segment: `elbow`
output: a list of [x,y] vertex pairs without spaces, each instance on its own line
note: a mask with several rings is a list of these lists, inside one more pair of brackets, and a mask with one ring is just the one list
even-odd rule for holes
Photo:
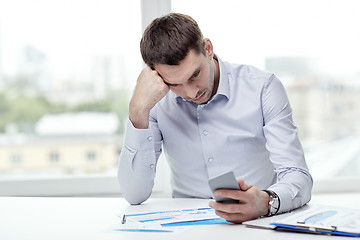
[[147,200],[150,196],[152,192],[152,188],[154,183],[153,180],[149,180],[149,177],[141,175],[143,171],[140,171],[141,169],[136,172],[131,167],[129,162],[124,160],[125,159],[120,158],[118,169],[118,181],[120,185],[120,190],[123,197],[132,205],[138,205]]
[[149,195],[133,194],[135,193],[129,194],[123,193],[124,198],[126,199],[129,204],[134,205],[139,205],[148,199],[150,195]]
[[312,193],[313,184],[313,180],[310,174],[309,173],[305,175],[304,175],[305,177],[302,182],[298,182],[295,184],[294,185],[298,191],[299,199],[301,199],[301,205],[304,205],[310,202]]
[[133,183],[127,179],[120,175],[119,174],[118,179],[120,186],[120,190],[121,194],[129,204],[134,205],[138,205],[142,203],[147,200],[150,196],[152,191],[150,190],[152,189],[145,186],[147,185],[138,183]]
[[137,190],[133,190],[137,188],[134,188],[132,187],[125,184],[126,185],[121,185],[121,189],[120,190],[122,195],[129,204],[134,205],[139,205],[145,201],[150,197],[151,193],[145,193],[147,192],[139,189]]
[[304,199],[304,203],[302,204],[305,204],[309,202],[310,202],[312,195],[313,183],[313,179],[311,175],[309,173],[307,188],[305,188],[306,193],[305,193],[307,197]]

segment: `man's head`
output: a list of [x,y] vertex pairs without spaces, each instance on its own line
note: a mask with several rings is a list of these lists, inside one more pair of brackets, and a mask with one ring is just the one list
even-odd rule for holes
[[199,27],[194,19],[187,15],[176,13],[170,13],[170,14],[154,19],[144,32],[140,43],[140,47],[143,60],[149,67],[154,68],[155,63],[156,64],[178,65],[181,60],[185,59],[190,50],[194,50],[197,54],[201,53],[205,55],[203,36]]
[[211,98],[216,93],[219,81],[219,68],[218,63],[214,59],[213,47],[211,41],[203,36],[197,24],[191,17],[181,14],[172,13],[163,17],[155,19],[147,28],[144,33],[140,44],[142,56],[146,64],[153,69],[156,70],[163,80],[175,94],[187,100],[199,104],[207,103]]

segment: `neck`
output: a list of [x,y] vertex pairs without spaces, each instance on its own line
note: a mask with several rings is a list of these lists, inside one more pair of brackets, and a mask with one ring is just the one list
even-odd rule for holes
[[214,58],[213,61],[215,66],[214,69],[214,85],[212,95],[213,97],[216,94],[219,84],[220,75],[219,64],[217,57],[214,54]]

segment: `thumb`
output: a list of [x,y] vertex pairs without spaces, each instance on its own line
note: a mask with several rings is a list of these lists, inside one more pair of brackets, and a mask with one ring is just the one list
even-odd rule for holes
[[250,187],[251,189],[252,185],[246,183],[243,179],[239,178],[238,180],[237,178],[238,185],[239,183],[240,189],[243,191],[247,191]]

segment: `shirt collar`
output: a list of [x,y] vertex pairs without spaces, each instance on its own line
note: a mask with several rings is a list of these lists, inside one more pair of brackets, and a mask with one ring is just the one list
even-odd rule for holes
[[218,60],[219,66],[220,76],[219,81],[219,85],[216,93],[213,98],[214,98],[218,95],[222,95],[226,97],[228,100],[230,97],[230,91],[229,84],[228,73],[226,67],[221,59],[216,55],[214,57]]
[[[209,102],[210,102],[214,99],[217,98],[218,95],[222,95],[229,99],[230,97],[229,81],[228,76],[225,65],[224,64],[222,60],[215,54],[214,57],[217,61],[218,59],[220,75],[218,88],[216,93]],[[169,92],[177,102],[182,101],[187,101],[178,96],[173,92],[170,90]]]

